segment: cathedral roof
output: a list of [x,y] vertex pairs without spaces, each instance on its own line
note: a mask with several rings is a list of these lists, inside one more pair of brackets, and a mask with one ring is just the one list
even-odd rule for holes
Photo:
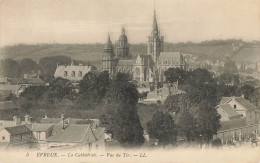
[[134,60],[119,60],[117,64],[117,67],[133,67],[134,63]]
[[181,52],[161,52],[159,58],[160,60],[162,58],[167,60],[168,59],[176,58],[177,59],[181,57],[182,56]]

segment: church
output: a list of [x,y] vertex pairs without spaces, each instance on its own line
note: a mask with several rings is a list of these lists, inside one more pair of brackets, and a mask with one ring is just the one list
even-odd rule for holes
[[119,72],[129,73],[133,79],[139,83],[162,83],[165,81],[164,72],[166,70],[169,68],[174,68],[178,67],[187,71],[188,67],[187,61],[181,52],[164,52],[163,43],[164,45],[164,36],[161,35],[157,22],[156,16],[156,12],[154,10],[154,15],[152,29],[150,36],[148,37],[147,48],[147,54],[138,54],[136,58],[132,58],[130,54],[128,41],[127,37],[125,33],[125,29],[123,26],[119,40],[115,44],[115,49],[110,39],[109,34],[106,42],[102,56],[102,63],[101,67],[102,71],[108,71],[112,77]]

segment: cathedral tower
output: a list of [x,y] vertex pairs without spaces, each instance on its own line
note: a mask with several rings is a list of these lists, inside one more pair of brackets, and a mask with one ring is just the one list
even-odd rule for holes
[[156,16],[156,12],[154,11],[153,28],[151,34],[148,38],[148,55],[152,55],[152,56],[154,63],[156,63],[160,54],[163,50],[163,45],[164,37],[162,36],[160,36],[160,30],[159,32]]
[[106,42],[102,56],[102,71],[108,71],[112,78],[115,73],[115,58],[114,51],[112,43],[110,39],[110,37],[108,34],[107,42]]
[[116,43],[116,58],[119,59],[129,59],[132,57],[129,54],[129,48],[128,41],[127,37],[125,33],[125,29],[126,28],[122,27],[121,32],[121,34],[118,41]]

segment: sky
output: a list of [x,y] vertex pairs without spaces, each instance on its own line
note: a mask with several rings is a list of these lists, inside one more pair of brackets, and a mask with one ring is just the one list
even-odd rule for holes
[[186,41],[199,42],[214,39],[242,39],[246,41],[260,40],[260,0],[155,0],[155,5],[153,0],[0,0],[0,46],[17,44],[60,43],[78,43],[82,44],[89,43],[102,43],[106,42],[108,31],[113,42],[117,40],[120,34],[122,26],[125,26],[129,43],[146,43],[152,28],[154,5],[156,11],[158,24],[161,34],[165,36],[165,41],[174,43],[179,42],[188,42]]

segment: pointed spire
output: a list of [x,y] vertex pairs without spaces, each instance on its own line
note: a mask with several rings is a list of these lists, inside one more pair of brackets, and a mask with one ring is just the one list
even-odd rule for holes
[[154,9],[154,13],[153,26],[153,31],[157,31],[158,33],[158,28],[156,16],[156,11]]
[[107,41],[105,47],[106,49],[111,48],[112,48],[112,41],[111,43],[109,32],[108,35]]

